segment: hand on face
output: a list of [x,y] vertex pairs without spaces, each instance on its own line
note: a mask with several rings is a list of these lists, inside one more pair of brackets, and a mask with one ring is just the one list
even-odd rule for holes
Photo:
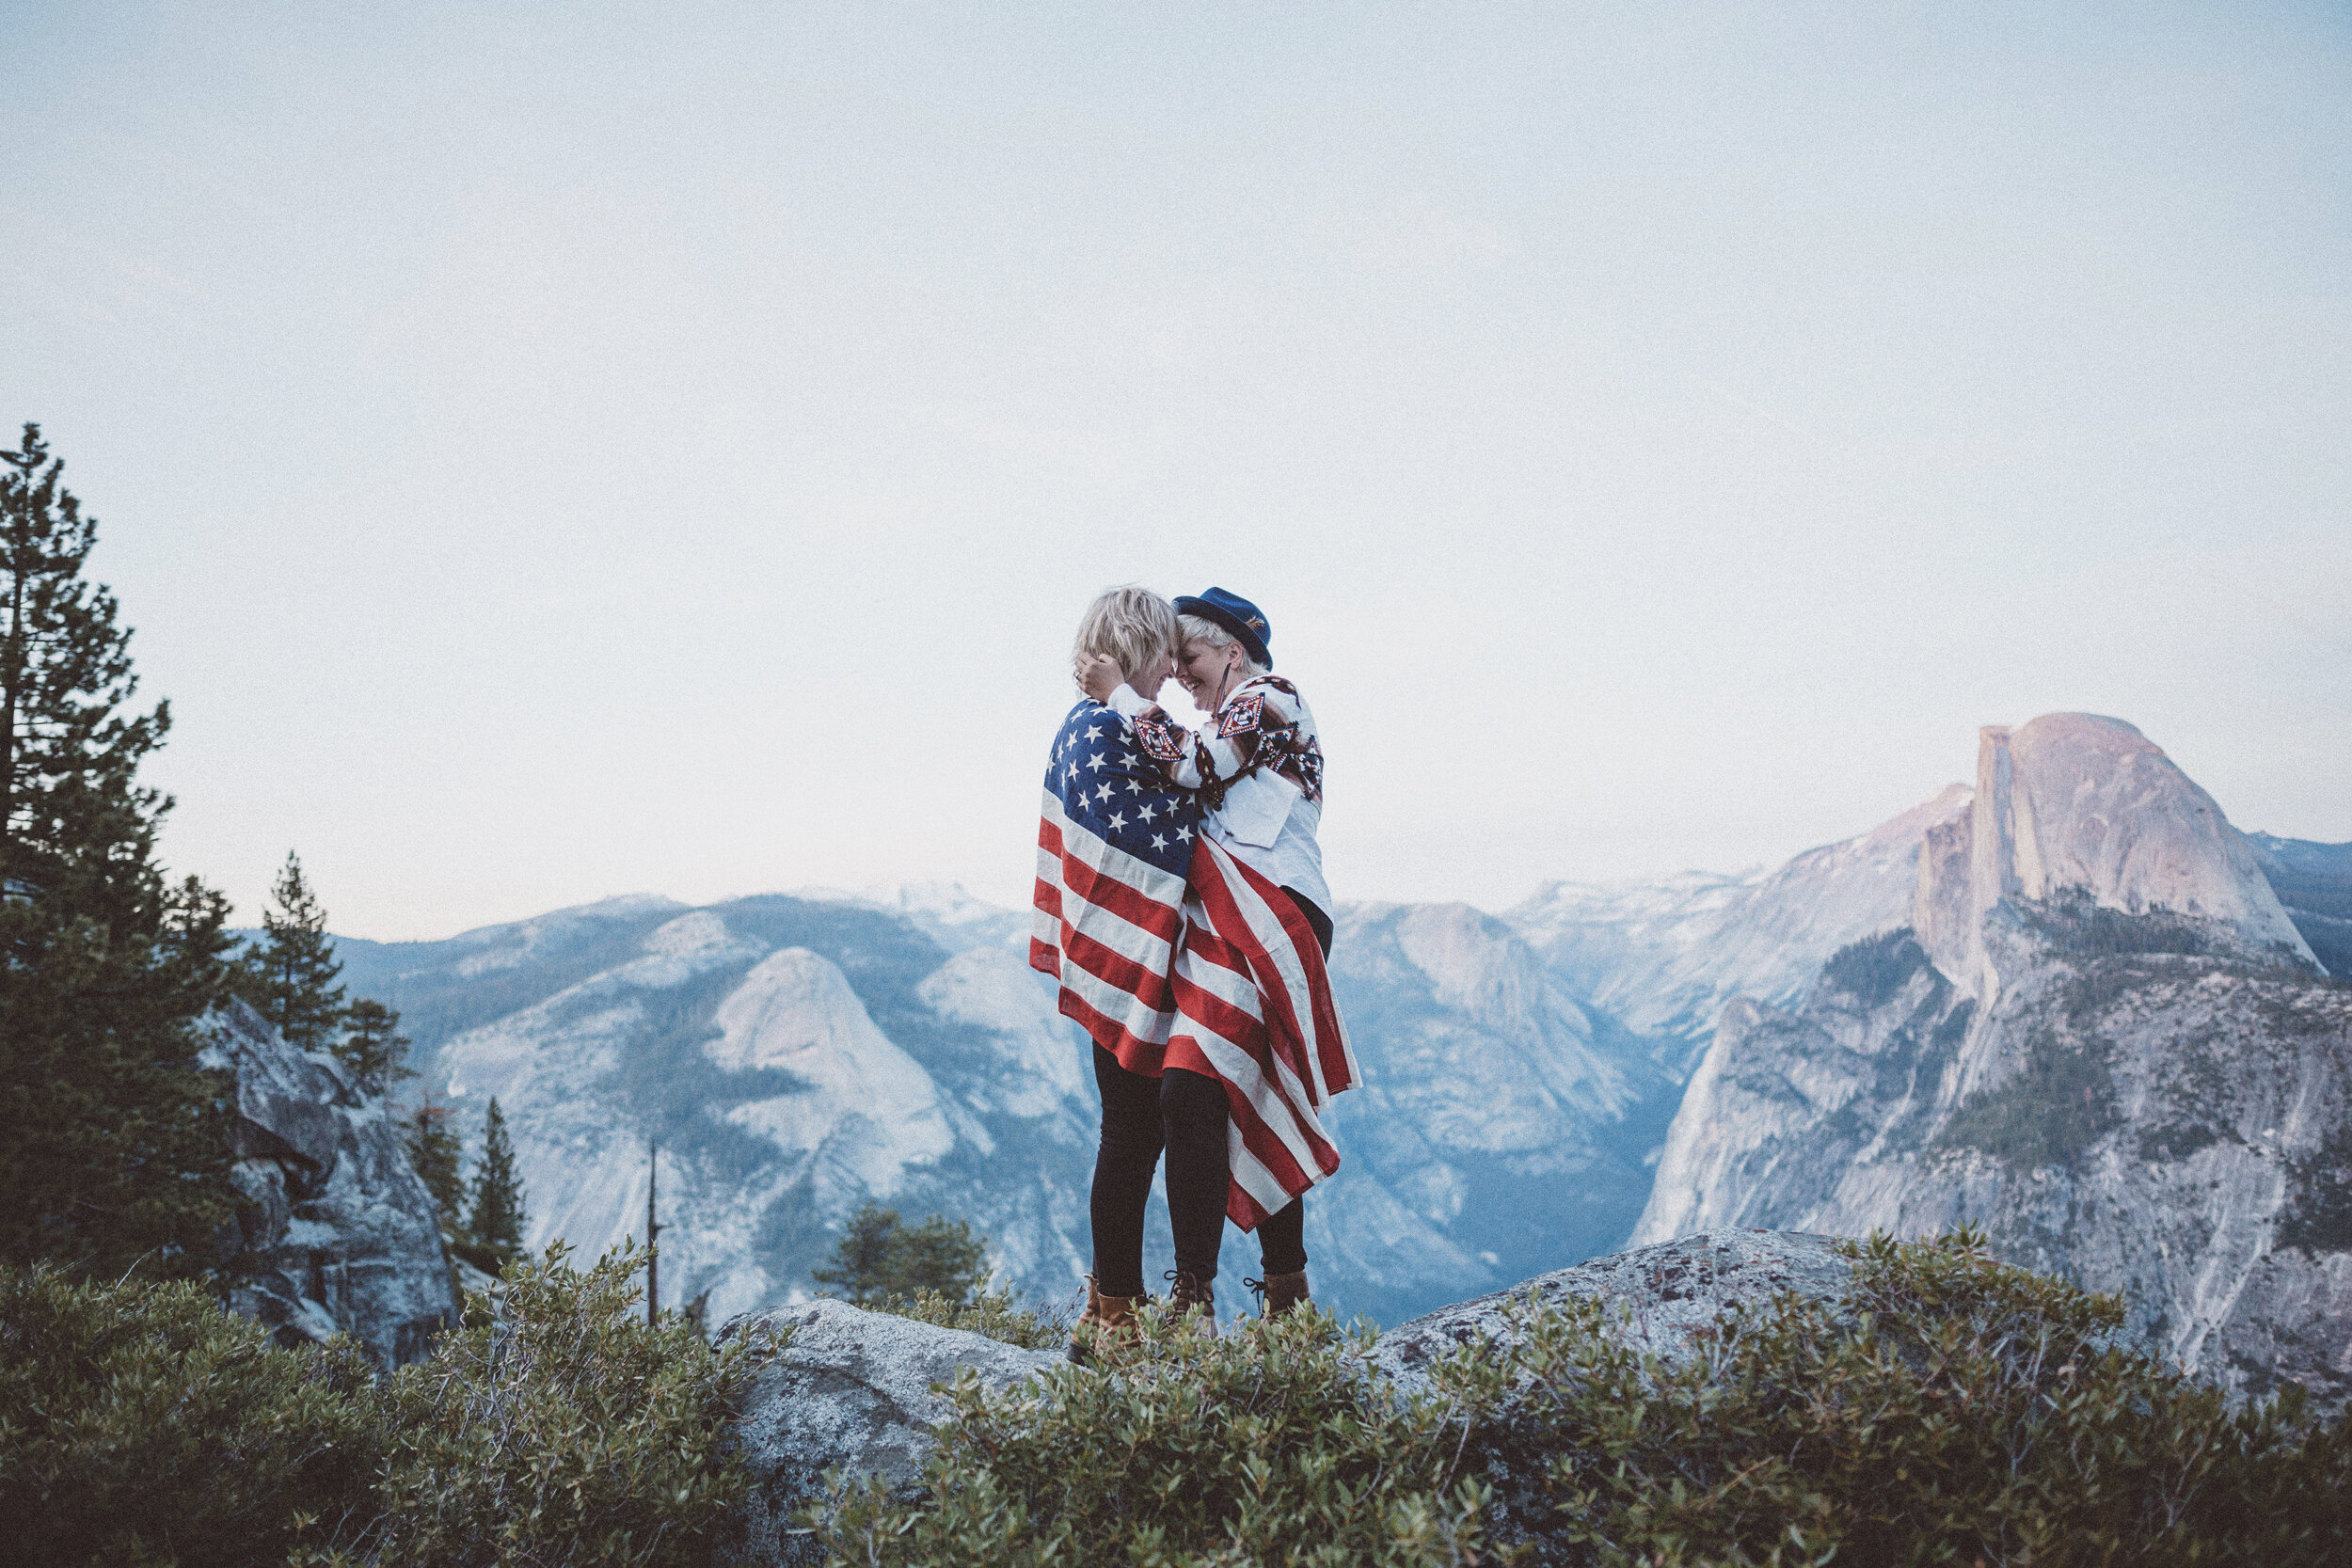
[[1075,659],[1073,675],[1088,697],[1103,704],[1122,682],[1149,701],[1156,702],[1160,689],[1175,673],[1175,660],[1161,655],[1132,672],[1122,671],[1113,658],[1104,655],[1084,655]]
[[1083,655],[1076,659],[1073,673],[1078,684],[1087,696],[1097,703],[1105,702],[1122,680],[1122,673],[1115,660],[1104,655]]

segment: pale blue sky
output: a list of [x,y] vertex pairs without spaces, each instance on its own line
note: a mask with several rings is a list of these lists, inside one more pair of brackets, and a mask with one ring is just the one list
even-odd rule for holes
[[1755,863],[1863,829],[1972,769],[1977,724],[2080,707],[2139,723],[2248,827],[2341,841],[2352,826],[2352,14],[2342,5],[2079,6],[33,6],[3,3],[0,420],[40,420],[105,533],[96,570],[122,594],[150,692],[172,697],[180,726],[154,776],[181,799],[167,851],[257,911],[274,863],[298,846],[344,931],[424,936],[630,890],[684,896],[939,877],[1019,903],[1071,626],[1092,590],[1123,579],[1255,596],[1327,733],[1329,877],[1340,896],[1516,901],[1540,881]]

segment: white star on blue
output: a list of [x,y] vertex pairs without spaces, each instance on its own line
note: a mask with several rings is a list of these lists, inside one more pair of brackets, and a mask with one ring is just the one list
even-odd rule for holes
[[1059,803],[1064,819],[1136,860],[1182,876],[1189,864],[1194,833],[1201,815],[1196,797],[1171,788],[1153,762],[1130,746],[1120,746],[1122,725],[1102,706],[1082,701],[1068,713],[1056,737],[1044,784]]

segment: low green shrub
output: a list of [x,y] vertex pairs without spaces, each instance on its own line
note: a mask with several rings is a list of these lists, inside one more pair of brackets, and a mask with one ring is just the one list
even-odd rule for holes
[[2305,1423],[2300,1392],[2232,1413],[2219,1394],[2120,1342],[2121,1303],[1991,1259],[1973,1230],[1933,1242],[1854,1243],[1855,1288],[1836,1305],[1788,1296],[1760,1311],[1726,1311],[1695,1361],[1665,1375],[1613,1334],[1598,1303],[1576,1302],[1530,1317],[1510,1359],[1522,1385],[1515,1440],[1550,1451],[1560,1517],[1544,1530],[1586,1561],[1665,1568],[1702,1564],[2097,1564],[2131,1561],[2334,1564],[2352,1543],[2348,1426]]
[[[2243,1409],[2122,1342],[2120,1304],[1992,1260],[1975,1231],[1934,1242],[1856,1243],[1854,1287],[1836,1304],[1793,1297],[1718,1317],[1691,1363],[1672,1370],[1634,1350],[1603,1304],[1583,1299],[1523,1309],[1504,1344],[1475,1343],[1432,1369],[1428,1390],[1403,1397],[1371,1373],[1359,1338],[1305,1314],[1207,1340],[1152,1319],[1137,1354],[1104,1373],[1062,1370],[1029,1386],[990,1395],[966,1379],[914,1500],[871,1483],[844,1487],[834,1514],[809,1520],[839,1560],[864,1564],[1228,1563],[1464,1563],[1519,1559],[1629,1568],[1768,1565],[2241,1563],[2285,1568],[2352,1561],[2352,1421],[2308,1422],[2299,1391]],[[1539,1474],[1537,1491],[1490,1513],[1486,1475]]]
[[354,1535],[373,1511],[370,1484],[381,1456],[379,1402],[364,1355],[348,1340],[319,1351],[284,1351],[254,1322],[225,1313],[215,1296],[196,1283],[107,1285],[77,1281],[44,1269],[0,1268],[0,1491],[8,1516],[0,1554],[19,1562],[58,1564],[232,1566],[282,1560],[306,1544],[330,1546]]
[[299,1568],[487,1568],[487,1564],[660,1568],[702,1562],[746,1492],[744,1475],[719,1440],[751,1361],[776,1341],[744,1340],[715,1351],[685,1319],[642,1323],[642,1250],[609,1256],[582,1274],[555,1247],[545,1261],[511,1267],[494,1296],[469,1296],[467,1328],[445,1336],[433,1356],[376,1384],[362,1352],[346,1340],[320,1350],[285,1350],[196,1285],[79,1285],[49,1272],[0,1271],[0,1494],[10,1516],[0,1558],[29,1562],[136,1568],[284,1563]]
[[321,1555],[320,1565],[359,1561],[437,1568],[558,1563],[616,1568],[675,1568],[703,1560],[748,1490],[742,1467],[719,1441],[752,1362],[770,1343],[745,1338],[714,1350],[683,1317],[644,1325],[636,1277],[645,1265],[640,1247],[608,1255],[583,1275],[568,1267],[560,1243],[542,1260],[511,1264],[494,1301],[469,1296],[467,1327],[445,1337],[432,1357],[395,1373],[384,1397],[389,1421],[376,1520],[358,1550]]
[[1490,1498],[1484,1482],[1463,1474],[1461,1431],[1442,1402],[1396,1402],[1366,1364],[1371,1333],[1347,1334],[1323,1314],[1303,1311],[1213,1338],[1156,1309],[1144,1314],[1141,1345],[1110,1375],[1071,1367],[1053,1368],[1033,1383],[992,1396],[968,1370],[948,1392],[953,1413],[923,1471],[924,1501],[900,1502],[882,1481],[850,1481],[808,1519],[836,1560],[886,1568],[956,1564],[1194,1563],[1341,1565],[1467,1565],[1493,1561],[1482,1519]]
[[867,1304],[867,1309],[890,1313],[942,1327],[977,1333],[1004,1342],[1029,1349],[1056,1349],[1067,1345],[1075,1319],[1075,1307],[1061,1311],[1023,1307],[1010,1291],[983,1292],[961,1304],[936,1291],[922,1291],[912,1299],[895,1295]]

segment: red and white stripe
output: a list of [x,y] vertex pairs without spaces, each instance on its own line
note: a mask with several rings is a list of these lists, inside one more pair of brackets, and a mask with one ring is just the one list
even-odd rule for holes
[[1340,1155],[1319,1115],[1330,1097],[1353,1085],[1360,1077],[1313,929],[1290,895],[1205,836],[1192,855],[1184,929],[1176,956],[1174,991],[1179,1019],[1164,1054],[1165,1065],[1207,1074],[1224,1082],[1231,1114],[1229,1216],[1246,1230],[1340,1168]]
[[1030,966],[1057,978],[1060,988],[1059,1008],[1132,1072],[1157,1078],[1166,1046],[1177,1023],[1172,971],[1184,919],[1185,879],[1125,853],[1067,816],[1056,793],[1046,790],[1041,820]]
[[1047,790],[1041,821],[1030,963],[1059,982],[1059,1006],[1130,1071],[1155,1078],[1169,1065],[1216,1078],[1225,1085],[1231,1113],[1229,1215],[1246,1230],[1340,1168],[1340,1155],[1319,1115],[1330,1098],[1360,1078],[1312,927],[1289,895],[1205,836],[1198,842],[1183,879],[1121,851],[1068,816],[1056,794]]

